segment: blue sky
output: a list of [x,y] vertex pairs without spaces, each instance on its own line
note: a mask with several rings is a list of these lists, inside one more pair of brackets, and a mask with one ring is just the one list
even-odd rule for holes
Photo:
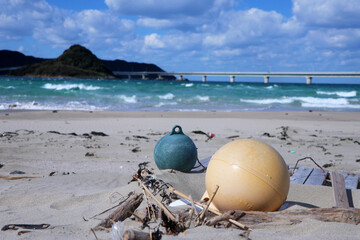
[[360,0],[204,0],[51,0],[0,0],[0,49],[17,50],[27,55],[49,58],[57,57],[72,44],[81,44],[89,49],[101,59],[120,59],[131,61],[154,63],[167,71],[330,71],[360,71]]

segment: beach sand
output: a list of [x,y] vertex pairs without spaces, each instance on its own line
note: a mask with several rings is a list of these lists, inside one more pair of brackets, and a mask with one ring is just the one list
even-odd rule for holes
[[[168,112],[118,112],[24,111],[8,112],[2,111],[0,118],[0,176],[26,176],[37,177],[14,180],[0,179],[0,227],[9,224],[51,224],[47,230],[31,230],[18,237],[17,233],[24,229],[0,231],[0,239],[96,239],[90,229],[95,227],[107,214],[101,215],[96,218],[91,217],[115,205],[120,195],[126,196],[131,191],[142,191],[135,182],[128,184],[141,162],[148,162],[158,177],[171,184],[177,189],[199,200],[205,189],[205,173],[189,174],[157,170],[153,156],[153,150],[158,140],[171,131],[174,125],[181,125],[185,134],[192,138],[198,149],[198,158],[202,159],[212,155],[222,146],[230,141],[242,138],[258,139],[273,146],[283,157],[289,167],[293,167],[300,158],[311,157],[320,165],[328,165],[327,170],[350,172],[360,174],[360,113],[354,112]],[[308,218],[297,224],[279,224],[271,223],[254,225],[249,239],[360,239],[360,226],[346,223],[327,223]],[[318,186],[291,184],[287,202],[291,208],[300,208],[313,207],[330,208],[335,206],[332,188],[327,186]],[[241,239],[242,230],[234,229],[216,228],[204,226],[190,229],[185,233],[178,234],[177,239]],[[353,206],[360,209],[360,190],[352,190]],[[215,137],[207,142],[206,136],[191,133],[195,130],[214,133]],[[95,231],[98,239],[110,239],[110,233],[105,231]],[[316,167],[311,160],[301,161],[300,166]],[[138,226],[127,219],[125,225]],[[9,174],[20,170],[25,174]],[[172,239],[172,236],[163,236],[163,239]],[[288,137],[283,138],[284,130]]]

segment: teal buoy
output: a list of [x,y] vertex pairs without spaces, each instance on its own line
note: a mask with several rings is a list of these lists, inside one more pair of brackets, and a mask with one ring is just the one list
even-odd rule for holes
[[197,158],[197,149],[191,138],[190,138],[182,132],[182,128],[177,125],[172,128],[171,133],[161,138],[156,145],[154,151],[154,158],[156,164],[159,169],[172,169],[177,170],[183,172],[189,172],[194,166],[196,162]]

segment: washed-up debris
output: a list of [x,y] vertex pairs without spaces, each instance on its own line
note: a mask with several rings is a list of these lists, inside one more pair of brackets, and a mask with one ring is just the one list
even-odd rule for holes
[[287,126],[281,126],[280,128],[281,130],[279,139],[284,140],[288,140],[286,139],[290,138],[288,134],[289,127]]
[[[294,171],[295,171],[296,168],[297,170],[297,166],[300,161],[302,161],[307,160],[307,159],[312,161],[317,167],[321,169],[324,175],[324,180],[325,182],[326,178],[327,175],[324,169],[311,157],[303,157],[305,158],[298,159],[294,167]],[[294,175],[292,174],[295,172],[291,172],[290,175]]]
[[[232,227],[241,231],[238,235],[249,237],[252,229],[248,227],[266,223],[283,224],[287,224],[291,225],[298,224],[309,218],[325,222],[336,222],[354,224],[356,225],[360,223],[360,209],[352,208],[320,208],[298,209],[291,209],[271,212],[234,210],[221,212],[213,208],[210,208],[211,199],[215,196],[218,188],[214,191],[207,202],[197,202],[185,194],[175,189],[155,176],[153,172],[147,167],[148,162],[139,163],[139,167],[132,180],[139,183],[139,187],[143,190],[143,194],[136,195],[130,193],[128,198],[118,205],[118,209],[113,212],[110,216],[119,215],[120,207],[124,209],[130,208],[125,218],[134,217],[130,220],[139,222],[139,227],[135,229],[126,229],[124,222],[114,222],[109,219],[115,219],[108,217],[100,224],[96,230],[100,230],[104,226],[113,228],[111,234],[117,233],[117,238],[112,239],[161,239],[162,235],[177,235],[190,229],[201,225],[206,226],[213,226],[217,228],[227,228]],[[162,190],[169,196],[171,201],[175,200],[179,197],[188,201],[188,207],[179,209],[174,207],[170,209],[167,202],[159,199],[159,195]],[[135,206],[138,204],[130,204],[130,196],[141,198],[146,202],[145,208],[139,208]],[[197,208],[203,209],[199,213]],[[97,214],[93,218],[101,214]]]
[[205,135],[207,138],[205,141],[206,142],[215,137],[215,134],[210,132],[208,132],[206,133],[200,130],[196,130],[191,132],[195,134]]
[[90,133],[84,133],[80,135],[76,133],[73,132],[69,133],[63,133],[56,131],[48,131],[48,133],[56,134],[61,135],[80,136],[78,137],[92,138],[94,136],[110,136],[102,132],[91,131]]
[[88,151],[85,155],[85,157],[94,157],[95,155],[95,153],[89,152]]
[[19,134],[15,132],[4,132],[0,134],[0,137],[6,137],[10,138],[14,136],[17,136]]
[[133,213],[139,206],[143,200],[143,194],[134,194],[130,196],[130,197],[120,204],[118,208],[97,226],[97,228],[102,228],[100,227],[107,228],[111,228],[113,223],[119,221],[123,221],[132,215]]
[[18,130],[17,130],[13,132],[6,132],[0,133],[0,137],[5,137],[9,140],[13,137],[17,136],[21,134],[22,135],[27,135],[34,134],[35,132],[31,130],[24,129],[20,129]]
[[51,224],[8,224],[4,226],[3,226],[1,230],[3,231],[12,230],[18,230],[19,228],[28,229],[39,230],[46,229],[51,226],[49,225]]
[[332,163],[327,163],[325,164],[321,167],[326,168],[333,167],[335,165]]
[[272,138],[276,136],[274,135],[269,134],[271,133],[266,132],[265,132],[261,135],[264,136]]
[[241,137],[238,135],[231,135],[233,136],[228,136],[227,139],[231,139]]
[[72,173],[68,172],[64,172],[60,173],[56,171],[54,171],[50,173],[49,176],[55,176],[61,174],[61,175],[65,175],[76,174],[75,172],[70,172]]
[[91,131],[91,133],[90,134],[94,136],[110,136],[102,132]]
[[25,174],[25,172],[24,171],[16,170],[9,173],[12,174]]
[[148,137],[139,135],[133,135],[134,138],[139,139],[143,139],[147,140],[151,138]]
[[139,148],[138,146],[130,150],[134,153],[139,152],[141,152],[140,146]]
[[316,147],[319,148],[324,152],[328,151],[327,150],[324,146],[320,145],[309,145],[308,148],[312,147]]

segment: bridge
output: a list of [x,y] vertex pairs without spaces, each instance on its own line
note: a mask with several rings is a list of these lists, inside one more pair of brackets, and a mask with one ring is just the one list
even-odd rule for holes
[[231,83],[235,82],[235,77],[242,77],[246,76],[259,77],[259,76],[264,78],[264,83],[269,83],[270,77],[305,77],[306,84],[312,84],[312,77],[351,77],[360,78],[360,72],[126,72],[114,71],[113,73],[116,75],[124,75],[129,77],[130,80],[132,76],[140,76],[146,80],[148,75],[157,75],[159,79],[163,79],[163,76],[178,76],[178,80],[184,80],[184,76],[202,76],[202,81],[206,82],[208,76],[229,76]]

